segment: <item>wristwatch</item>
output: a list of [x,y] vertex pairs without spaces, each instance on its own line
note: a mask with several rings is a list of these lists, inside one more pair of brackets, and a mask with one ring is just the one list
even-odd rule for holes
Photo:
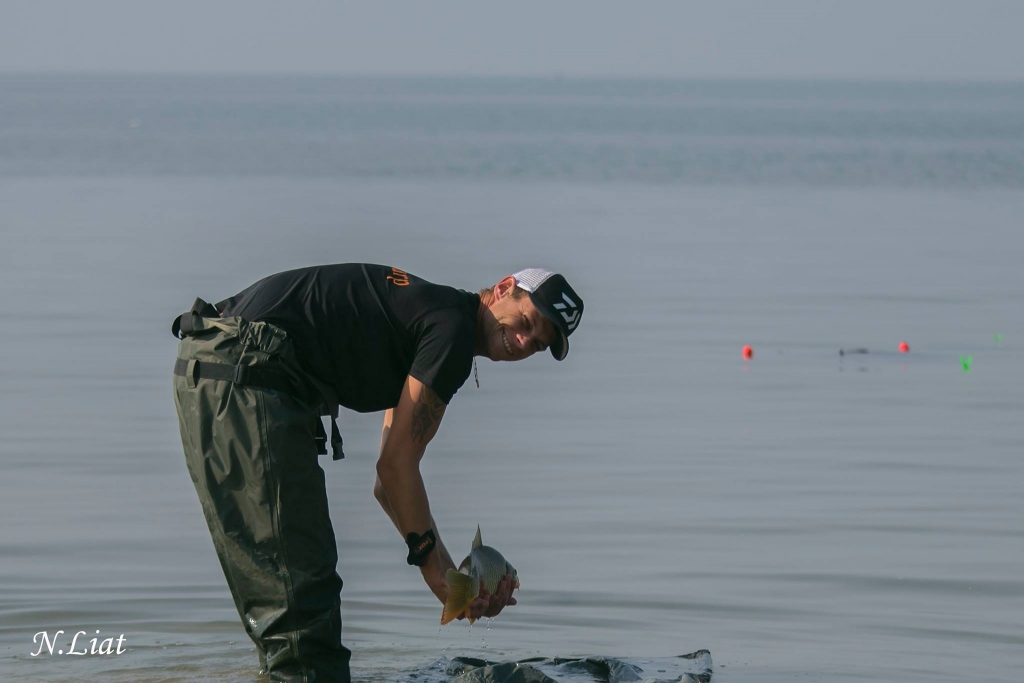
[[426,563],[430,553],[436,546],[436,537],[432,529],[428,528],[426,532],[422,535],[411,532],[407,534],[406,541],[409,551],[407,558],[407,564],[421,567]]

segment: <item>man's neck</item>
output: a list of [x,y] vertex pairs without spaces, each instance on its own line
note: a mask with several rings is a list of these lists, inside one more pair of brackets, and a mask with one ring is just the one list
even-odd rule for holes
[[490,292],[480,295],[480,301],[478,307],[475,330],[474,348],[473,349],[474,356],[482,356],[486,355],[486,335],[484,327],[484,323],[489,309],[489,303],[493,296]]

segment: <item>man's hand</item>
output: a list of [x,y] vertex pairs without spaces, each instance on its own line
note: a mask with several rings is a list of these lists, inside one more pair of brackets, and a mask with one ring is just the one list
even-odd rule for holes
[[515,585],[515,581],[511,575],[506,575],[499,582],[494,594],[489,594],[484,587],[483,579],[480,583],[480,592],[477,598],[470,604],[468,616],[477,619],[481,617],[496,617],[505,606],[518,604],[516,600],[512,595]]
[[[458,616],[459,620],[469,617],[475,620],[484,617],[496,617],[506,606],[518,604],[516,600],[512,595],[515,585],[515,580],[511,575],[507,575],[500,580],[493,595],[487,591],[481,578],[478,597],[472,601],[466,611]],[[431,554],[431,559],[420,569],[423,577],[428,586],[442,604],[446,604],[450,593],[446,578],[447,568],[456,569],[454,565],[446,565],[437,552]]]

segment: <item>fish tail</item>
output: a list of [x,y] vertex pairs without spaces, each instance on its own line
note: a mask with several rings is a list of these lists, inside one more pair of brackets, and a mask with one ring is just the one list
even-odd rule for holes
[[449,596],[444,606],[441,622],[444,626],[464,613],[472,602],[479,594],[479,581],[472,578],[453,569],[449,569],[446,574],[446,580],[450,588]]

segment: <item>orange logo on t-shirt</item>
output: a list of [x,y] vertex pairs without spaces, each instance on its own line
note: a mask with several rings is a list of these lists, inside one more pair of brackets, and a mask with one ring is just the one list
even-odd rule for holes
[[392,274],[387,276],[386,279],[391,280],[396,286],[406,286],[410,284],[409,278],[408,274],[404,271],[394,267],[392,267]]

